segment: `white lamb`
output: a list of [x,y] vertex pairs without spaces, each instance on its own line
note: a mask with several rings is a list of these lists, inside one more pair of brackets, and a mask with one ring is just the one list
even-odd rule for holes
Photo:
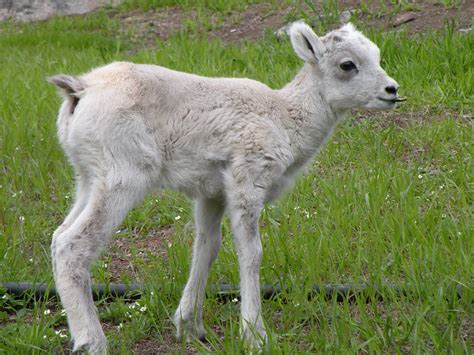
[[58,120],[59,140],[75,170],[77,182],[77,192],[75,204],[63,223],[53,234],[52,259],[55,282],[67,315],[75,351],[84,350],[94,354],[106,353],[106,342],[91,295],[90,265],[131,208],[153,189],[168,188],[184,192],[195,200],[196,237],[190,276],[174,318],[178,335],[195,336],[201,339],[206,335],[202,321],[204,290],[209,270],[218,253],[221,243],[221,223],[224,210],[228,210],[240,266],[241,286],[241,321],[243,334],[250,346],[260,346],[267,340],[261,309],[259,274],[262,252],[258,228],[259,216],[264,203],[277,197],[293,183],[295,177],[312,158],[347,111],[353,108],[392,109],[400,99],[397,95],[398,84],[380,67],[379,48],[349,24],[320,38],[305,23],[296,23],[289,30],[295,53],[306,62],[294,79],[280,90],[274,90],[259,82],[247,79],[223,78],[209,78],[170,70],[162,67],[121,62],[110,64],[78,77],[59,75],[49,79],[61,89],[65,100],[60,109]]

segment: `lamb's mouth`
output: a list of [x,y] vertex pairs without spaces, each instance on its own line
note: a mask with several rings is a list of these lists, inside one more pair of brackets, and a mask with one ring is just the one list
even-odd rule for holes
[[402,97],[398,97],[391,99],[387,99],[380,97],[376,97],[380,100],[387,102],[393,103],[406,101],[407,99]]

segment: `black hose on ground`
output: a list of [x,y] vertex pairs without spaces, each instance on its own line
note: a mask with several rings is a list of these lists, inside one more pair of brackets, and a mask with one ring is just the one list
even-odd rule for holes
[[[337,301],[354,298],[358,295],[366,295],[366,301],[373,299],[382,299],[387,292],[400,295],[407,295],[413,292],[406,286],[398,286],[394,284],[388,284],[381,287],[370,287],[365,284],[338,284],[334,285],[316,285],[307,291],[309,299],[321,293],[327,299],[332,299],[336,298]],[[8,294],[16,298],[22,298],[29,295],[36,299],[56,297],[57,293],[56,288],[45,283],[7,282],[5,283],[0,283],[0,295],[4,294]],[[92,286],[92,293],[95,300],[107,298],[124,297],[128,299],[138,299],[146,290],[145,286],[138,284],[96,284]],[[223,301],[239,297],[239,288],[235,286],[226,284],[219,285],[210,285],[208,288],[208,294],[213,294],[219,299]],[[263,299],[270,299],[280,294],[284,291],[289,292],[290,290],[277,285],[263,285],[261,288]],[[462,298],[463,288],[459,283],[456,287],[456,294],[458,298]]]

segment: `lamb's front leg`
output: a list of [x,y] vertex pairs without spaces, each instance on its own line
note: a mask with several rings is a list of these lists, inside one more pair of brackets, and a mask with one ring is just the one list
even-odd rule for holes
[[223,203],[220,201],[204,199],[200,199],[196,201],[195,213],[196,237],[194,244],[191,272],[178,308],[173,317],[173,321],[177,329],[177,335],[179,339],[186,332],[188,337],[196,336],[202,341],[205,337],[205,332],[202,321],[202,311],[205,287],[209,270],[214,261],[217,256],[221,243],[221,224],[224,211]]
[[241,309],[242,332],[248,344],[252,347],[259,347],[266,342],[266,333],[262,317],[261,298],[260,293],[259,272],[262,256],[262,247],[258,230],[258,225],[259,217],[263,202],[258,196],[260,191],[254,191],[248,190],[243,193],[237,193],[234,199],[229,201],[229,211],[240,267]]

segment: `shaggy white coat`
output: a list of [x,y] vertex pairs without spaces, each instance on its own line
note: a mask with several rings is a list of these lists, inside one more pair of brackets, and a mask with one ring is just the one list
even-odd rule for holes
[[89,270],[91,263],[131,208],[149,192],[161,188],[182,191],[195,200],[196,237],[190,276],[174,318],[178,335],[205,337],[202,321],[203,296],[208,272],[217,255],[221,242],[221,223],[225,208],[229,213],[240,265],[241,285],[241,314],[243,334],[251,346],[257,346],[267,339],[262,318],[259,279],[262,250],[258,229],[259,216],[264,203],[277,197],[292,184],[296,175],[306,165],[329,136],[337,123],[350,108],[390,109],[395,105],[397,84],[381,68],[378,48],[350,24],[319,39],[307,24],[296,23],[289,29],[295,53],[306,62],[294,80],[278,91],[252,79],[208,78],[155,66],[118,62],[99,68],[79,77],[59,75],[49,79],[61,89],[65,100],[60,109],[58,120],[59,140],[75,170],[77,181],[76,202],[63,224],[53,234],[52,257],[55,282],[67,315],[75,351],[84,350],[94,354],[106,353],[106,342],[91,295]]

